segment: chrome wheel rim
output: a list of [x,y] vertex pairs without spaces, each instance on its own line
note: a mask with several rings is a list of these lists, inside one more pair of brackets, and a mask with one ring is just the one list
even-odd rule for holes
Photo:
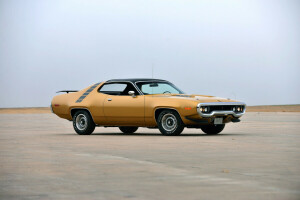
[[76,127],[80,130],[85,130],[87,127],[87,117],[83,114],[79,114],[76,118]]
[[170,132],[175,130],[177,127],[177,121],[176,117],[172,114],[165,114],[162,118],[162,126],[165,130]]

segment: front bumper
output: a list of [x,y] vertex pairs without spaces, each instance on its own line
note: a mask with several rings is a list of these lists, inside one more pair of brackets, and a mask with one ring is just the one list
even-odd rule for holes
[[[235,117],[240,117],[245,114],[246,108],[246,104],[241,102],[210,102],[208,103],[199,103],[197,106],[197,111],[201,117],[207,117],[220,116],[224,116],[231,115]],[[208,112],[202,112],[200,108],[202,107],[223,107],[226,109],[222,110],[212,110]],[[243,107],[242,111],[238,112],[231,109],[229,111],[228,107],[234,107],[237,106]]]
[[50,108],[52,113],[54,113],[53,108],[51,103]]

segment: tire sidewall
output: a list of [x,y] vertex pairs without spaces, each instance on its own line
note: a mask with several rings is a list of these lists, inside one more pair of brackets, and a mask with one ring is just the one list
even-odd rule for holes
[[[95,125],[90,115],[87,111],[83,110],[79,110],[81,111],[77,111],[74,115],[73,120],[73,124],[74,130],[75,130],[77,134],[82,135],[89,135],[94,131],[95,127]],[[87,123],[87,127],[83,130],[78,129],[76,125],[76,118],[81,114],[82,114],[86,117]]]
[[[183,131],[184,127],[183,123],[179,115],[176,111],[170,110],[165,110],[160,113],[157,122],[158,120],[158,127],[160,131],[163,135],[170,136],[178,135]],[[177,125],[176,128],[171,131],[165,130],[163,126],[162,125],[162,119],[165,114],[170,114],[174,115],[177,121]]]

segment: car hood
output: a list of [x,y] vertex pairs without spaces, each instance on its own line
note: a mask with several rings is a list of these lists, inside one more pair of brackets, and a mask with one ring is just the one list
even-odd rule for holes
[[214,102],[237,102],[237,101],[227,98],[216,97],[214,96],[203,95],[191,94],[192,95],[184,94],[166,94],[164,95],[160,94],[156,94],[158,95],[150,95],[154,97],[166,98],[179,99],[183,99],[195,101],[203,103]]

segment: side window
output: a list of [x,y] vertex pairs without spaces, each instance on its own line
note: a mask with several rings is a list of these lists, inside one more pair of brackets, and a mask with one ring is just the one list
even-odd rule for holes
[[121,95],[121,94],[125,89],[127,86],[127,84],[125,83],[109,83],[111,84],[106,84],[101,87],[99,91],[100,92],[105,94],[116,95]]
[[136,90],[132,85],[133,84],[127,83],[107,83],[102,86],[99,91],[101,93],[112,95],[129,95],[128,92],[130,91],[134,91],[136,95],[137,94],[138,94]]

